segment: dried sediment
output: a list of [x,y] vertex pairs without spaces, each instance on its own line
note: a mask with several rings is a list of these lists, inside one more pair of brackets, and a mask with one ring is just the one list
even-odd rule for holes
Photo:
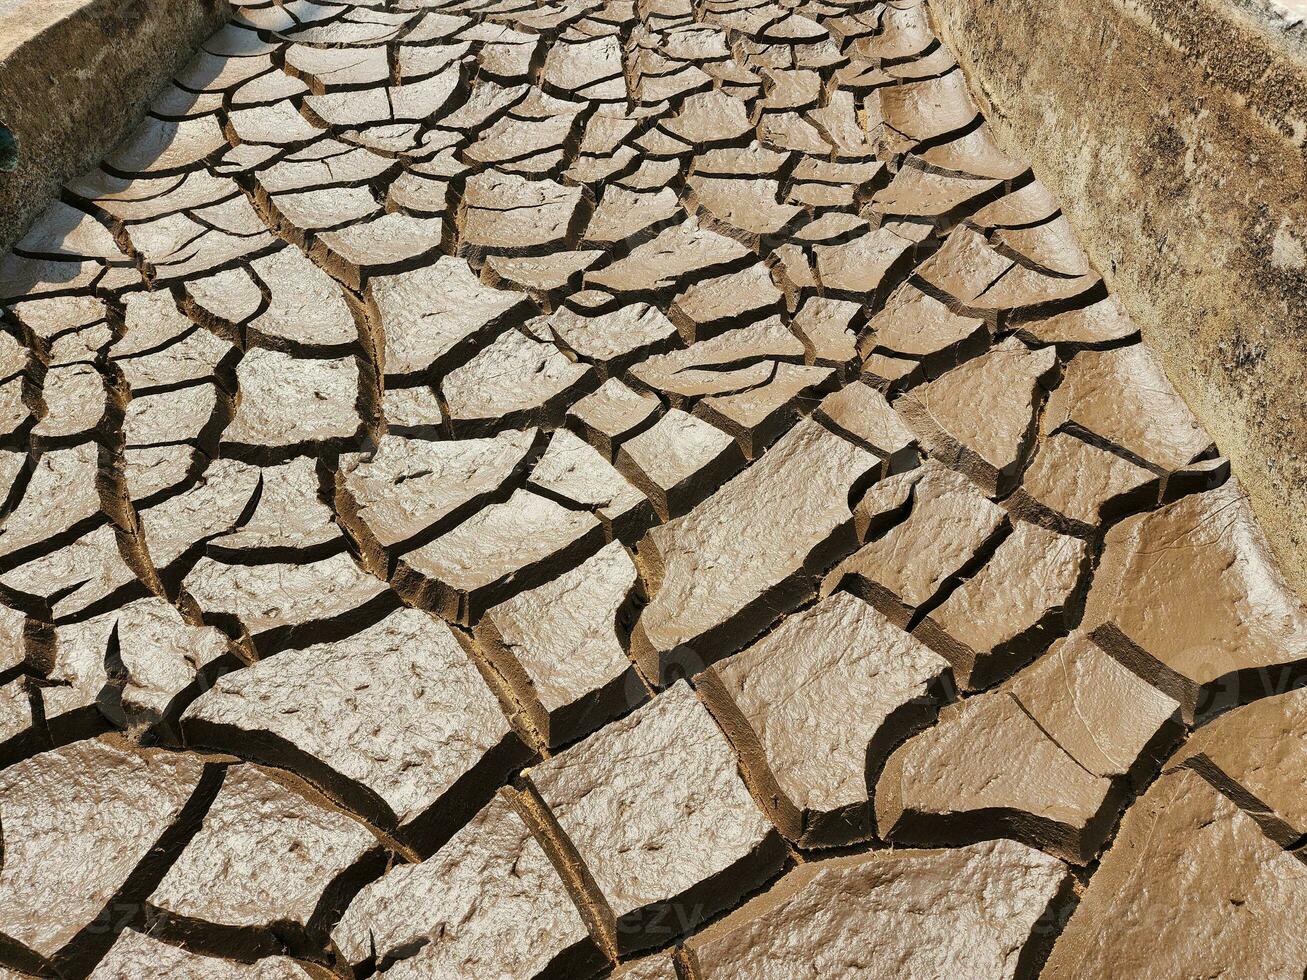
[[1285,583],[1240,485],[1074,237],[1054,195],[997,145],[921,3],[455,5],[250,0],[205,45],[135,134],[79,179],[0,266],[0,972],[47,977],[403,977],[1026,976],[1197,969],[1198,962],[1301,975],[1303,706],[1307,613]]

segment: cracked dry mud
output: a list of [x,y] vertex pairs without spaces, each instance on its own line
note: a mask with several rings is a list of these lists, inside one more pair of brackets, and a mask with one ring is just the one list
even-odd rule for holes
[[0,266],[0,974],[81,978],[563,978],[1243,976],[1301,978],[1307,965],[1307,611],[1281,580],[1245,495],[1083,253],[1049,191],[996,147],[955,63],[916,0],[235,0],[236,13],[156,102],[138,132],[67,190]]

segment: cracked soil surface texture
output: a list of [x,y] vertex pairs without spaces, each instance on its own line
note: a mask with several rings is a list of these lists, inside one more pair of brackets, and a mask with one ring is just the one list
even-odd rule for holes
[[1284,583],[1243,491],[1077,243],[1056,201],[1024,164],[1001,153],[919,0],[246,0],[164,92],[137,133],[67,189],[0,266],[0,973],[53,978],[742,978],[1303,976],[1307,961],[1307,611]]

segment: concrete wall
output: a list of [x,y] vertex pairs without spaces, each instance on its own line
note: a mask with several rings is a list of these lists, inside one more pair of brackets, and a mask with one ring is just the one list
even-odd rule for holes
[[962,64],[999,140],[1030,161],[1039,177],[1055,191],[1089,254],[1163,360],[1170,378],[1208,428],[1248,491],[1290,580],[1307,596],[1307,191],[1307,36],[1305,0],[931,0],[935,24]]
[[16,133],[20,142],[18,170],[0,174],[0,254],[6,252],[58,191],[60,184],[92,166],[141,119],[149,100],[176,71],[183,67],[196,47],[231,14],[226,0],[0,0],[0,124]]

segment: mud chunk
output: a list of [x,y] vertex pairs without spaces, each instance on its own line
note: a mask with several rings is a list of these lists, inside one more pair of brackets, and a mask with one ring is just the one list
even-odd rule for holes
[[607,537],[632,541],[653,522],[653,509],[648,499],[594,448],[566,429],[554,433],[546,450],[532,470],[528,485],[556,499],[561,498],[593,512],[603,523]]
[[[50,340],[48,354],[48,366],[52,368],[74,364],[93,362],[106,351],[113,341],[113,330],[106,321],[102,320],[86,326],[66,329]],[[14,357],[20,353],[21,348],[15,349],[13,340],[9,339],[6,345]],[[4,370],[0,362],[0,373]],[[0,355],[1,363],[4,355]]]
[[585,360],[596,364],[610,374],[643,357],[664,351],[671,347],[677,335],[675,326],[656,307],[640,302],[592,317],[582,316],[568,307],[561,307],[541,323],[534,332],[542,340],[551,336]]
[[[73,293],[42,298],[33,298],[9,304],[8,311],[15,319],[37,336],[48,340],[71,329],[76,330],[103,323],[108,312],[104,301],[95,296],[82,293]],[[26,346],[7,333],[0,344],[3,349],[3,357],[0,361],[0,374],[9,377],[23,370],[30,358]],[[138,307],[132,301],[132,293],[123,298],[126,316],[131,323],[131,310]]]
[[[388,172],[397,169],[395,160],[364,147],[351,146],[349,142],[325,137],[300,150],[290,152],[270,166],[260,169],[257,177],[260,188],[270,193],[309,189],[315,187],[347,186],[385,178]],[[401,174],[391,188],[393,192],[396,185],[408,182],[420,185],[422,179]]]
[[352,289],[359,290],[367,279],[378,274],[393,273],[424,261],[432,261],[438,255],[444,235],[444,226],[440,218],[422,217],[399,213],[385,213],[342,228],[323,232],[315,236],[310,253],[331,273]]
[[612,460],[622,443],[648,426],[661,406],[655,396],[636,392],[616,378],[610,378],[597,390],[581,399],[568,410],[567,423],[607,458]]
[[911,283],[906,283],[892,294],[881,311],[868,322],[869,334],[865,343],[872,345],[872,352],[918,359],[932,372],[947,370],[968,356],[982,351],[989,342],[989,328],[983,319],[961,314]]
[[761,251],[764,243],[781,236],[803,211],[793,203],[778,203],[781,187],[777,180],[741,176],[723,177],[695,174],[687,179],[687,205],[692,206],[706,225],[756,251]]
[[46,373],[42,388],[41,397],[47,412],[31,431],[32,437],[48,444],[58,444],[92,437],[101,427],[101,422],[109,408],[106,380],[92,364],[75,363],[50,368]]
[[937,139],[945,134],[964,128],[976,118],[978,111],[968,92],[962,72],[958,69],[939,77],[898,85],[887,86],[879,90],[881,114],[886,124],[911,143]]
[[792,325],[804,344],[807,363],[843,369],[857,357],[854,325],[861,321],[861,306],[853,302],[822,297],[809,297],[796,313]]
[[123,483],[127,496],[138,506],[154,502],[182,489],[207,462],[208,457],[195,448],[185,443],[157,446],[124,448]]
[[203,946],[208,945],[247,956],[276,954],[286,945],[306,949],[322,931],[322,919],[338,907],[350,887],[351,873],[370,850],[377,870],[382,866],[378,841],[363,825],[338,811],[313,803],[254,765],[239,765],[226,769],[222,786],[198,829],[148,899],[151,908],[161,914],[160,932]]
[[977,211],[973,218],[975,225],[984,228],[1016,228],[1035,225],[1048,220],[1058,212],[1057,200],[1046,186],[1038,180],[1033,180],[1021,187],[1006,194]]
[[255,563],[262,560],[287,561],[299,560],[310,561],[330,555],[344,546],[340,528],[335,524],[332,511],[320,498],[319,479],[315,462],[307,458],[299,458],[280,466],[261,469],[258,501],[248,520],[239,529],[210,540],[206,545],[206,552],[216,558],[236,563]]
[[596,263],[603,255],[597,250],[561,251],[542,256],[516,256],[492,255],[486,259],[481,273],[486,282],[499,287],[526,291],[540,302],[548,302],[565,294],[567,288],[578,286],[583,271]]
[[0,877],[0,928],[8,959],[35,973],[53,967],[65,970],[89,967],[109,943],[110,926],[95,927],[97,922],[111,923],[120,912],[110,905],[112,899],[129,900],[119,890],[128,882],[153,882],[164,869],[149,854],[160,841],[172,836],[206,769],[197,757],[185,754],[125,748],[103,741],[87,741],[37,755],[0,773],[0,816],[5,830],[5,861]]
[[893,61],[916,58],[937,41],[930,26],[927,11],[919,6],[906,6],[886,9],[872,29],[866,29],[860,24],[852,29],[856,32],[847,35],[856,39],[849,49],[860,58],[875,61],[884,60]]
[[728,329],[762,319],[778,311],[783,297],[775,285],[765,265],[758,263],[743,270],[692,284],[675,297],[669,310],[669,316],[676,323],[687,343],[712,337]]
[[[1019,977],[1027,948],[1038,943],[1037,928],[1050,906],[1070,884],[1065,866],[1053,858],[1012,841],[995,841],[953,850],[896,850],[810,863],[793,870],[773,888],[687,942],[688,957],[703,979],[767,975],[768,970],[852,980],[861,976],[979,976],[1009,978]],[[922,935],[936,937],[921,943]]]
[[526,81],[528,77],[532,58],[538,44],[536,37],[505,28],[500,28],[494,32],[494,39],[488,39],[478,56],[480,70],[490,82]]
[[550,579],[597,551],[603,545],[603,526],[593,514],[566,509],[554,501],[524,489],[516,491],[508,501],[490,505],[445,534],[397,559],[394,586],[411,601],[440,613],[444,618],[469,625],[487,608]]
[[195,329],[195,324],[178,310],[173,296],[167,292],[136,292],[123,296],[123,314],[126,331],[111,347],[112,356],[120,358],[143,353],[169,345]]
[[827,158],[833,153],[833,146],[814,125],[798,113],[790,112],[765,114],[757,127],[759,141],[770,149],[796,151],[805,155]]
[[743,103],[721,92],[708,92],[693,94],[685,99],[679,112],[671,119],[661,125],[664,130],[688,143],[702,148],[733,143],[752,129]]
[[982,234],[967,226],[959,226],[950,233],[941,248],[915,270],[915,274],[928,284],[952,297],[964,306],[973,306],[985,292],[1014,266],[1013,260],[1000,254],[992,248]]
[[993,238],[996,245],[1022,256],[1039,269],[1066,277],[1080,277],[1089,275],[1092,271],[1087,257],[1081,248],[1067,218],[1061,214],[1039,224],[1021,228],[1003,228],[994,233]]
[[622,101],[628,97],[623,75],[623,63],[620,43],[616,37],[603,37],[586,40],[579,43],[556,43],[551,46],[544,62],[542,81],[546,84],[595,101]]
[[608,249],[623,243],[635,245],[652,236],[681,213],[675,193],[669,188],[643,193],[629,190],[616,184],[610,184],[604,190],[601,198],[582,235],[582,242],[591,247]]
[[287,72],[310,82],[319,93],[335,87],[380,85],[389,82],[391,74],[385,47],[365,48],[318,48],[303,44],[290,44],[285,49],[285,64]]
[[352,357],[325,360],[297,358],[277,351],[258,349],[248,352],[236,369],[240,390],[235,417],[222,436],[224,453],[269,462],[279,462],[323,446],[338,446],[356,437],[364,425],[357,408],[363,378],[359,363]]
[[56,629],[55,662],[47,677],[59,683],[59,710],[47,699],[47,720],[64,712],[74,696],[83,704],[95,706],[116,726],[138,728],[153,725],[165,717],[177,696],[197,681],[200,673],[228,654],[227,638],[211,627],[197,627],[185,622],[175,607],[161,599],[152,597],[132,602],[115,611],[78,623],[61,626]]
[[923,168],[914,157],[909,157],[888,185],[874,195],[870,206],[887,219],[924,219],[941,223],[957,215],[964,214],[1001,184],[998,180],[955,174],[945,174]]
[[523,465],[534,441],[535,431],[510,430],[492,438],[430,442],[387,434],[371,455],[353,454],[342,457],[336,480],[336,508],[342,522],[360,546],[365,564],[379,575],[388,576],[391,555],[407,550],[405,544],[437,536],[470,517],[496,495],[507,494],[513,474]]
[[102,525],[64,546],[27,562],[0,576],[8,601],[34,614],[59,621],[104,610],[129,597],[131,593],[143,594],[146,590],[133,569],[124,562],[113,526]]
[[377,125],[384,126],[393,123],[418,121],[437,114],[446,107],[459,82],[459,71],[450,69],[426,78],[396,86],[368,88],[352,91],[330,92],[324,95],[310,95],[303,102],[317,122],[340,127]]
[[756,458],[806,408],[812,407],[821,393],[831,387],[834,372],[828,368],[778,362],[771,366],[770,378],[764,384],[731,393],[711,395],[701,400],[695,409],[696,413],[735,437],[747,459]]
[[1263,699],[1230,712],[1198,729],[1167,763],[1168,771],[1184,765],[1195,770],[1238,804],[1262,826],[1263,831],[1286,848],[1292,848],[1307,831],[1307,810],[1301,789],[1307,774],[1307,693],[1301,689]]
[[[306,118],[289,99],[279,99],[270,103],[229,111],[227,119],[227,128],[237,146],[255,146],[266,151],[305,143],[320,137],[321,130]],[[319,194],[314,204],[296,209],[296,220],[291,223],[296,227],[306,227],[301,221],[316,210],[325,216],[330,215],[333,202],[327,193]],[[257,163],[264,162],[270,154],[257,156]]]
[[315,188],[287,193],[276,193],[268,196],[268,208],[275,215],[282,231],[298,246],[306,246],[309,235],[314,235],[375,217],[383,211],[370,187],[334,187],[330,188]]
[[917,609],[931,600],[973,559],[998,531],[1004,517],[1003,511],[991,502],[966,478],[933,462],[927,464],[913,486],[909,515],[881,536],[869,542],[830,573],[823,588],[828,591],[839,585],[871,602],[896,625],[908,627]]
[[296,248],[287,247],[269,256],[255,260],[249,265],[268,291],[269,304],[247,327],[249,343],[287,352],[325,356],[353,353],[358,346],[358,330],[339,286]]
[[691,644],[699,668],[752,638],[816,590],[812,577],[854,543],[850,493],[881,465],[878,458],[807,419],[795,425],[755,463],[682,518],[649,533],[640,546],[641,564],[658,584],[632,635],[632,651],[645,677],[665,681],[667,668],[688,651],[677,649]]
[[1116,297],[1112,296],[1098,301],[1082,308],[1055,314],[1044,319],[1030,320],[1019,324],[1018,332],[1025,338],[1038,343],[1072,347],[1105,344],[1126,339],[1137,334],[1139,329],[1130,318]]
[[21,560],[50,552],[70,537],[86,532],[104,521],[97,485],[98,449],[92,442],[71,448],[51,450],[40,454],[22,498],[0,528],[0,563],[11,566]]
[[30,756],[50,746],[53,736],[47,724],[42,726],[40,715],[43,703],[40,689],[33,691],[30,683],[21,675],[0,686],[0,765],[7,765]]
[[674,964],[673,953],[665,951],[625,963],[612,974],[613,980],[677,980],[679,975]]
[[674,405],[684,408],[687,400],[701,396],[740,392],[767,383],[773,375],[773,360],[801,364],[806,354],[802,342],[786,327],[778,315],[750,325],[730,330],[708,340],[702,340],[687,348],[653,356],[633,367],[629,373],[634,383],[666,393]]
[[[916,485],[936,467],[933,461],[927,460],[922,466],[895,473],[871,485],[854,507],[855,525],[858,541],[874,541],[902,521],[909,513]],[[823,581],[821,592],[826,596],[842,583],[840,566],[836,567]]]
[[247,519],[258,493],[261,470],[236,460],[222,459],[210,464],[190,489],[139,512],[140,535],[144,539],[150,562],[170,581],[184,572],[198,554],[198,547],[209,539],[231,531]]
[[228,420],[230,402],[213,384],[201,383],[177,390],[165,391],[133,398],[127,405],[122,424],[123,437],[126,447],[136,448],[172,442],[191,441],[213,453],[216,446],[219,428]]
[[267,252],[276,246],[276,239],[262,227],[261,219],[251,210],[240,216],[245,228],[238,234],[209,228],[183,215],[176,215],[153,222],[129,226],[137,248],[149,268],[153,282],[160,285],[210,274],[236,261]]
[[226,563],[207,556],[200,559],[186,576],[182,586],[206,614],[206,618],[249,638],[256,652],[264,657],[287,647],[299,646],[350,633],[377,619],[399,603],[384,582],[364,572],[348,554],[341,553],[313,562],[246,565]]
[[388,388],[383,393],[382,404],[387,430],[396,435],[427,439],[439,438],[444,420],[443,409],[434,390],[425,384],[413,387],[399,388]]
[[138,127],[105,161],[108,166],[124,174],[177,172],[187,169],[228,144],[214,116],[203,116],[195,119],[168,122],[147,116]]
[[297,772],[358,814],[422,847],[436,847],[480,807],[526,754],[477,671],[446,625],[417,610],[398,610],[378,624],[346,639],[288,651],[221,678],[184,713],[182,726],[188,742]]
[[757,643],[709,669],[698,681],[702,696],[741,754],[743,768],[756,786],[763,787],[770,815],[785,836],[803,847],[843,846],[869,837],[872,831],[867,779],[878,772],[891,747],[932,720],[937,708],[935,688],[948,669],[947,663],[858,598],[838,592],[786,620]]
[[766,97],[763,101],[764,111],[798,111],[815,108],[820,95],[822,81],[818,73],[808,70],[795,70],[773,69],[767,72],[771,85]]
[[473,436],[508,427],[561,423],[566,406],[576,399],[593,379],[593,367],[571,361],[552,344],[541,343],[515,330],[507,330],[464,365],[450,372],[440,385],[454,432]]
[[[998,692],[961,702],[954,711],[945,710],[938,725],[891,756],[876,789],[876,817],[881,835],[904,844],[953,844],[1011,835],[1083,864],[1110,829],[1112,782],[1087,772],[1047,737],[1009,695]],[[1018,771],[1013,771],[1010,762],[1015,756],[1023,759]]]
[[957,367],[939,379],[912,390],[894,403],[933,456],[965,473],[991,494],[1006,494],[1016,482],[1035,429],[1037,409],[1058,365],[1052,348],[1033,351],[1011,337],[984,354]]
[[1266,837],[1253,819],[1191,771],[1162,776],[1125,814],[1113,848],[1108,852],[1058,941],[1041,975],[1054,978],[1142,974],[1185,976],[1214,970],[1253,976],[1297,976],[1307,965],[1307,942],[1293,924],[1307,915],[1307,867]]
[[530,770],[529,779],[584,862],[605,906],[599,910],[605,929],[623,953],[668,941],[775,875],[785,857],[779,838],[760,812],[738,776],[731,747],[686,683],[680,683],[622,720]]
[[1004,685],[1042,729],[1087,770],[1097,775],[1126,778],[1137,784],[1150,777],[1162,753],[1180,734],[1178,705],[1173,699],[1149,686],[1094,644],[1084,633],[1078,631],[1052,645],[1047,653]]
[[1103,554],[1088,598],[1083,622],[1100,644],[1181,703],[1186,721],[1201,719],[1235,705],[1287,689],[1301,673],[1307,653],[1307,611],[1282,579],[1241,488],[1232,480],[1218,489],[1186,497],[1157,511],[1122,521],[1107,534]]
[[903,265],[904,257],[914,244],[883,227],[846,243],[834,245],[818,245],[814,247],[817,274],[824,289],[858,299],[869,293],[880,291],[881,296],[889,290],[881,288],[891,277],[891,271]]
[[1041,426],[1045,433],[1071,424],[1094,437],[1126,450],[1145,463],[1172,470],[1183,467],[1205,453],[1213,443],[1163,373],[1154,355],[1141,345],[1106,351],[1082,351],[1069,363],[1061,387],[1048,399]]
[[93,261],[65,261],[30,259],[11,255],[0,261],[0,299],[7,300],[46,297],[57,289],[90,288],[100,280],[104,271],[102,266]]
[[636,63],[635,68],[637,76],[634,87],[639,103],[643,106],[657,105],[669,100],[707,89],[712,85],[712,77],[695,65],[677,66],[666,59],[645,51]]
[[684,513],[713,492],[743,465],[743,458],[734,440],[719,428],[679,409],[671,409],[651,427],[625,442],[617,452],[616,465],[651,501],[660,518],[664,521]]
[[391,976],[402,978],[481,975],[581,977],[596,971],[602,960],[558,873],[513,804],[514,791],[505,788],[426,862],[399,865],[357,895],[331,936],[347,962],[357,967],[374,959]]
[[460,223],[460,245],[473,253],[521,254],[561,246],[569,233],[572,220],[581,199],[581,188],[563,186],[550,180],[532,181],[517,175],[486,171],[468,179],[464,196],[464,207]]
[[910,468],[918,458],[916,436],[880,392],[866,384],[855,382],[823,399],[815,413],[818,418],[885,461],[885,475]]
[[21,433],[29,432],[36,421],[24,398],[24,380],[22,376],[17,376],[0,384],[0,437],[11,444]]
[[493,335],[511,314],[527,304],[523,294],[489,288],[481,282],[462,258],[440,257],[435,263],[417,270],[373,278],[369,287],[385,337],[384,362],[387,377],[411,377],[415,380],[441,367],[458,352],[475,349],[473,345]]
[[282,956],[267,957],[250,964],[199,955],[159,941],[139,932],[128,929],[122,932],[112,947],[90,975],[93,980],[168,980],[188,976],[210,980],[310,980],[311,974],[292,959]]
[[[497,167],[502,170],[517,170],[533,175],[543,175],[556,170],[563,161],[564,149],[573,136],[576,116],[582,104],[550,99],[547,116],[540,118],[522,118],[514,113],[524,111],[522,104],[514,108],[516,112],[502,116],[469,147],[463,153],[468,161]],[[526,58],[530,59],[531,47],[519,46]]]
[[1105,521],[1114,519],[1133,509],[1141,509],[1157,500],[1160,482],[1156,474],[1118,455],[1068,433],[1059,431],[1044,437],[1012,498],[1013,511],[1024,517],[1071,533],[1088,534]]
[[1000,689],[942,708],[937,726],[909,740],[890,757],[875,789],[877,827],[882,836],[905,844],[962,844],[993,837],[1013,837],[1083,865],[1100,849],[1124,796],[1127,774],[1142,775],[1177,734],[1177,703],[1149,686],[1078,634]]
[[629,709],[645,696],[619,636],[623,618],[631,616],[631,601],[638,577],[634,563],[620,543],[613,542],[582,564],[545,585],[523,593],[487,611],[476,628],[476,638],[522,704],[530,724],[550,747],[564,744],[590,732]]
[[1024,522],[1016,522],[1010,535],[1003,539],[984,566],[955,590],[916,627],[915,633],[949,660],[961,687],[972,690],[987,687],[1044,650],[1051,638],[1065,631],[1068,608],[1083,571],[1086,554],[1085,542]]
[[650,241],[638,246],[627,256],[596,272],[587,272],[585,279],[586,285],[620,293],[650,292],[670,287],[688,278],[704,278],[713,270],[740,263],[751,254],[744,245],[701,227],[692,220],[665,230]]
[[155,350],[115,360],[134,396],[145,396],[155,392],[168,392],[184,385],[211,380],[233,360],[234,345],[205,329],[197,327],[174,342]]
[[25,636],[26,618],[24,614],[11,607],[0,605],[0,674],[7,674],[24,662],[26,641]]

